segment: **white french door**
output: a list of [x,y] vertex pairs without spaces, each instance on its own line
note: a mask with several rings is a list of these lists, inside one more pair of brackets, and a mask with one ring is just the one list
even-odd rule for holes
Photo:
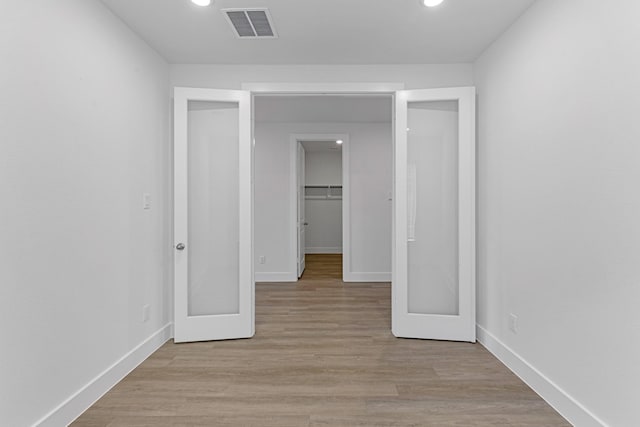
[[396,131],[394,159],[395,176],[392,307],[392,333],[398,337],[475,342],[475,88],[454,88],[398,91],[396,95],[395,122]]
[[[396,92],[395,125],[392,284],[392,332],[399,337],[468,341],[475,342],[475,88],[447,88]],[[251,136],[251,97],[249,91],[176,88],[174,125],[175,221],[175,286],[174,333],[176,342],[213,340],[251,337],[254,333],[253,214],[252,174],[253,148]]]
[[175,88],[174,95],[174,222],[175,267],[174,330],[175,342],[203,341],[251,337],[254,333],[254,308],[253,235],[252,157],[250,92],[246,91],[185,88]]

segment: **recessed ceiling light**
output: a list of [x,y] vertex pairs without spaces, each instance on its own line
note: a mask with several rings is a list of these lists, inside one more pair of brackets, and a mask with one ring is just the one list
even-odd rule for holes
[[443,0],[423,0],[423,4],[428,7],[433,7],[437,6],[443,2]]
[[211,4],[211,0],[191,0],[192,2],[193,3],[199,6],[208,6]]
[[343,144],[343,140],[338,140],[337,139],[336,144],[340,145]]

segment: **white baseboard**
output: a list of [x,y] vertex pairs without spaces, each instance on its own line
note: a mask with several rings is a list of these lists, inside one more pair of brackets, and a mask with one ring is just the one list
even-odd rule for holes
[[296,282],[298,279],[296,273],[286,272],[255,272],[255,282]]
[[342,254],[343,252],[343,248],[341,247],[306,247],[305,250],[305,254]]
[[170,322],[141,343],[71,396],[61,404],[38,421],[34,426],[43,427],[49,426],[56,427],[69,425],[135,368],[164,344],[173,336],[173,326]]
[[344,275],[343,280],[346,282],[391,282],[391,272],[376,272],[372,273],[362,272],[349,272]]
[[606,427],[606,424],[551,380],[493,335],[482,327],[477,324],[477,338],[480,343],[538,394],[558,412],[573,425],[583,427]]

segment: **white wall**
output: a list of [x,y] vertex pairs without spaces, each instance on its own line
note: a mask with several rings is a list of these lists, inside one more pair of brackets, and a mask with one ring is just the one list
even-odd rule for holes
[[242,83],[261,82],[342,82],[395,82],[404,83],[406,88],[429,88],[473,85],[473,69],[471,64],[392,65],[203,65],[171,64],[171,83],[175,86],[240,89]]
[[[289,277],[295,280],[296,272],[291,271],[291,260],[295,255],[296,248],[289,247],[290,235],[292,231],[290,213],[290,160],[289,151],[291,134],[337,133],[349,133],[350,153],[351,222],[351,265],[347,268],[353,273],[359,273],[388,280],[391,264],[391,202],[387,199],[392,187],[392,123],[257,123],[255,130],[256,147],[255,152],[255,246],[257,281],[270,277]],[[262,265],[257,262],[257,257],[266,255],[266,264]]]
[[306,185],[333,185],[337,186],[342,185],[342,154],[341,150],[325,151],[316,151],[307,148],[305,156],[305,179]]
[[[167,64],[103,6],[102,2],[91,0],[27,1],[5,1],[0,3],[0,52],[2,65],[0,73],[0,242],[0,324],[4,325],[0,355],[0,425],[23,426],[35,423],[170,321],[171,245],[168,200],[170,152],[169,137],[169,80]],[[152,210],[142,210],[142,192],[151,193]],[[142,304],[150,305],[150,321],[142,323]],[[59,426],[71,420],[62,417],[48,421]]]
[[[305,219],[308,224],[306,228],[305,247],[306,253],[342,253],[342,199],[305,199]],[[338,186],[342,185],[342,157],[341,150],[329,151],[315,151],[308,149],[305,156],[305,185],[327,186],[329,185]]]
[[[576,401],[573,410],[570,402],[560,407],[576,426],[597,425],[594,416],[612,426],[640,425],[637,403],[640,396],[640,197],[640,49],[639,2],[632,0],[605,2],[594,0],[540,0],[476,62],[476,74],[479,98],[479,216],[478,309],[480,326]],[[509,313],[518,315],[519,329],[516,335],[507,328]]]

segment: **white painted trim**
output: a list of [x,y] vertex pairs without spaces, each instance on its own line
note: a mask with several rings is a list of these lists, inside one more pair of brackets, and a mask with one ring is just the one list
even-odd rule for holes
[[40,427],[69,425],[113,387],[170,339],[173,335],[172,323],[168,323],[130,351],[50,412],[33,425]]
[[341,247],[306,247],[305,249],[305,253],[308,254],[342,254],[343,252],[343,248]]
[[296,282],[298,279],[296,273],[288,272],[255,272],[255,282]]
[[[343,189],[342,194],[342,230],[343,276],[343,281],[346,278],[350,265],[350,214],[349,155],[350,145],[349,134],[317,133],[319,134],[290,134],[290,172],[289,176],[290,198],[290,252],[292,255],[290,265],[291,271],[297,272],[297,190],[296,186],[297,178],[297,147],[298,141],[330,141],[339,139],[343,140],[342,149],[342,185]],[[308,253],[306,249],[304,253]]]
[[607,424],[590,411],[536,368],[488,331],[481,326],[476,325],[477,339],[482,345],[547,402],[551,406],[573,425],[584,427],[606,427]]
[[297,223],[298,219],[297,208],[297,181],[298,153],[297,140],[294,135],[290,135],[290,141],[289,190],[290,207],[289,208],[290,235],[289,244],[290,258],[289,269],[291,273],[296,276],[296,281],[298,280],[297,276],[298,266],[298,255],[297,242],[298,236]]
[[275,94],[281,93],[298,95],[311,94],[343,94],[392,93],[405,88],[404,83],[382,82],[360,83],[288,83],[266,82],[254,82],[250,83],[242,83],[241,88],[248,91]]
[[341,137],[344,141],[342,145],[342,249],[343,257],[342,261],[343,281],[346,281],[351,273],[351,196],[350,173],[350,136],[345,134]]
[[343,279],[344,282],[391,282],[392,276],[391,272],[349,272]]

